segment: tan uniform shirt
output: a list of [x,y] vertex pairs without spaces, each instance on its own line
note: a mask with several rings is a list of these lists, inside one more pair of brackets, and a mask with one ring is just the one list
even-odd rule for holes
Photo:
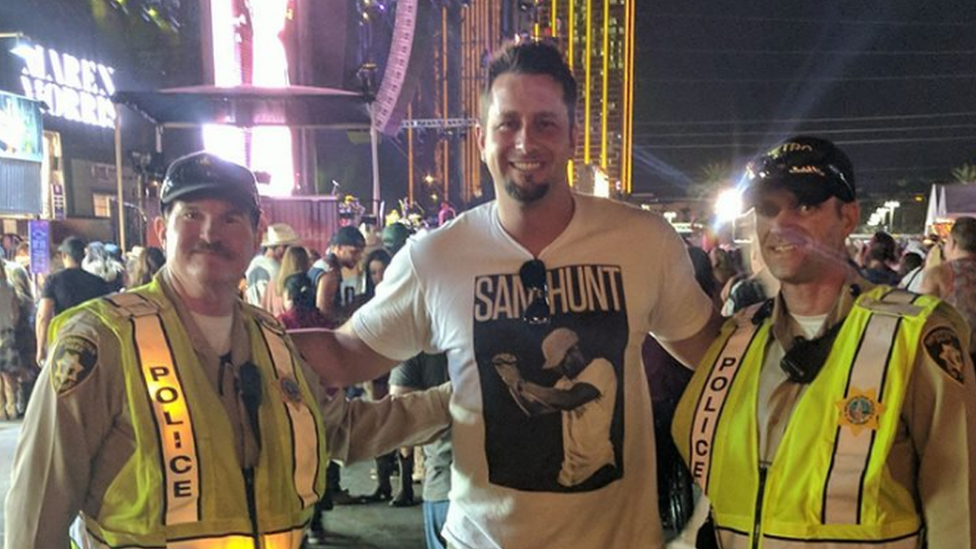
[[[86,377],[69,390],[58,393],[51,378],[57,367],[46,366],[39,377],[14,459],[11,486],[6,503],[6,549],[65,549],[68,545],[68,527],[80,510],[97,517],[103,495],[135,449],[117,338],[99,319],[87,313],[74,317],[64,325],[52,348],[68,337],[84,337],[97,347],[97,361]],[[421,444],[436,438],[449,425],[449,389],[446,385],[434,390],[371,403],[328,398],[311,370],[303,364],[305,375],[322,408],[326,428],[327,448],[334,459],[354,461],[370,458],[403,445]],[[233,450],[242,466],[256,463],[259,451],[234,384],[237,368],[250,358],[250,344],[241,313],[242,303],[235,306],[230,360],[223,365],[170,287],[164,269],[161,280],[164,293],[174,303],[199,360],[224,405],[237,441]]]
[[[968,329],[960,316],[946,304],[941,304],[929,318],[924,328],[901,415],[901,421],[888,463],[893,479],[903,485],[915,498],[924,517],[928,547],[962,549],[973,547],[973,538],[976,534],[976,382],[976,373],[967,352],[958,357],[964,364],[960,382],[926,349],[925,338],[934,331],[946,328],[956,333],[964,350],[968,344]],[[758,406],[760,460],[771,464],[797,402],[808,386],[790,382],[779,364],[785,352],[802,332],[785,309],[782,299],[778,297],[774,308],[772,334],[761,373]],[[821,333],[847,316],[854,303],[854,296],[845,291],[827,318]],[[871,284],[863,280],[856,282],[864,293],[871,289]]]

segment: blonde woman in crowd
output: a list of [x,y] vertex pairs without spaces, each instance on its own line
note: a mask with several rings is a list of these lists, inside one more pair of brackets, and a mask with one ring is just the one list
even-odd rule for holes
[[289,276],[298,273],[307,273],[311,265],[307,250],[301,246],[288,246],[282,258],[281,265],[274,279],[267,289],[263,296],[261,306],[276,317],[286,311],[283,299],[285,291],[285,283]]

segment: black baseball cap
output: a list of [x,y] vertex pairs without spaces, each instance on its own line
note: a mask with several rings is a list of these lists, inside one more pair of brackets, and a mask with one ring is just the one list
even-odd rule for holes
[[753,206],[763,190],[774,188],[784,188],[795,194],[800,204],[817,205],[834,196],[845,202],[851,202],[857,199],[853,166],[846,154],[829,141],[811,136],[794,136],[750,162],[746,168],[745,179],[746,187],[742,197],[746,206]]
[[244,207],[250,211],[255,222],[260,216],[260,199],[254,174],[245,167],[228,161],[208,152],[197,152],[176,159],[168,166],[160,193],[160,202],[164,210],[176,200],[187,200],[193,198],[222,198]]

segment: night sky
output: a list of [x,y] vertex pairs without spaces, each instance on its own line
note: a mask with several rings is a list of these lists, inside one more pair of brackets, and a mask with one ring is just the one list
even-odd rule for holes
[[920,192],[933,181],[950,181],[952,168],[976,161],[976,0],[803,1],[769,0],[689,2],[680,0],[642,0],[637,7],[638,44],[633,192],[680,197],[689,182],[701,180],[706,165],[734,165],[737,173],[748,157],[797,132],[835,140],[852,157],[863,196]]

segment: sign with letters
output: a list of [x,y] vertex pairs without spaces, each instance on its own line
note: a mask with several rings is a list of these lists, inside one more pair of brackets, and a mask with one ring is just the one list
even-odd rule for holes
[[101,62],[39,45],[28,46],[22,45],[13,52],[22,59],[24,64],[20,78],[24,93],[29,98],[44,102],[48,108],[47,114],[54,117],[102,128],[114,128],[115,110],[110,98],[115,92],[115,68]]

